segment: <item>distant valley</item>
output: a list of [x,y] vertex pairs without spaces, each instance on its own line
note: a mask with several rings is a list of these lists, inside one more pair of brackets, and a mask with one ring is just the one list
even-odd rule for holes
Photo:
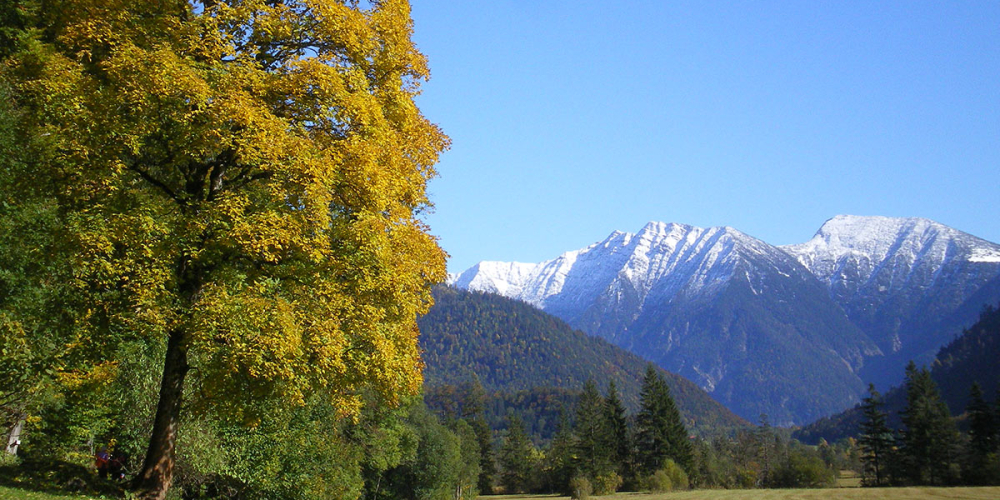
[[682,224],[650,223],[637,233],[614,232],[602,241],[538,264],[483,262],[449,279],[457,288],[492,292],[528,303],[566,321],[573,327],[609,341],[692,380],[741,417],[755,422],[762,413],[780,425],[802,424],[854,405],[869,381],[883,388],[899,382],[906,361],[929,362],[938,349],[974,322],[984,305],[1000,302],[1000,246],[923,218],[837,216],[827,221],[809,242],[778,248],[730,227],[702,229]]

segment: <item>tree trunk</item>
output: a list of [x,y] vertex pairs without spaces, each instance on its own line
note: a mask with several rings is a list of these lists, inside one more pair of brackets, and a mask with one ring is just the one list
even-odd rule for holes
[[133,487],[141,500],[163,500],[171,484],[174,470],[176,441],[181,411],[184,381],[189,368],[187,357],[188,346],[186,345],[185,332],[179,330],[171,332],[168,340],[159,399],[151,438],[142,469],[133,482]]
[[25,415],[19,413],[15,418],[16,423],[10,432],[7,442],[6,452],[11,455],[16,455],[20,444],[20,436],[22,432],[25,421]]

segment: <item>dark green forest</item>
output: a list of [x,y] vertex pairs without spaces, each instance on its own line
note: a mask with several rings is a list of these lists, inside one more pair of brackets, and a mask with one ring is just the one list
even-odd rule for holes
[[[464,291],[439,285],[434,291],[435,304],[428,314],[418,320],[421,332],[420,343],[425,364],[425,391],[429,396],[454,391],[455,387],[478,381],[491,399],[489,417],[494,429],[503,429],[508,408],[524,408],[545,418],[545,423],[528,425],[546,431],[539,433],[532,429],[532,434],[546,440],[554,434],[558,404],[568,403],[581,390],[586,380],[615,381],[624,405],[632,412],[638,408],[640,385],[647,361],[605,341],[572,329],[563,321],[522,302],[491,294]],[[671,390],[686,425],[696,433],[721,432],[747,424],[684,377],[662,371]],[[533,420],[531,416],[521,415],[526,422]],[[432,406],[441,398],[431,397]]]

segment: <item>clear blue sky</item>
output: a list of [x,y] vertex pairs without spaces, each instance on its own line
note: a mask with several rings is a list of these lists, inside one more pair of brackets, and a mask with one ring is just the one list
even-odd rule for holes
[[840,214],[926,217],[1000,243],[1000,1],[805,2],[611,1],[474,1],[412,0],[416,44],[429,59],[432,75],[417,104],[450,135],[454,144],[438,165],[440,176],[429,185],[436,211],[426,219],[450,256],[449,271],[461,271],[481,260],[541,261],[600,240],[615,229],[634,232],[652,220],[707,226],[729,225],[775,245],[806,241],[827,218]]

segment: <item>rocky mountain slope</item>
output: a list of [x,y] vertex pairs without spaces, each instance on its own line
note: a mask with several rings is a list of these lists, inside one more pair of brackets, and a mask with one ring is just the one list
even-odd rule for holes
[[927,357],[953,336],[946,333],[971,324],[982,305],[1000,297],[1000,246],[925,219],[841,216],[830,219],[808,243],[778,248],[729,227],[704,229],[681,224],[649,223],[637,234],[615,232],[601,242],[538,264],[483,262],[450,279],[456,287],[494,292],[532,304],[591,334],[604,338],[692,379],[744,418],[753,419],[766,412],[774,423],[803,423],[854,404],[869,380],[884,386],[892,383],[909,357]]
[[[941,349],[930,364],[931,374],[951,412],[955,417],[964,413],[968,405],[970,389],[973,383],[979,383],[987,400],[995,402],[1000,393],[997,362],[1000,358],[1000,309],[990,306],[982,311],[977,322],[966,330],[957,338]],[[857,406],[848,410],[816,421],[795,432],[794,437],[808,443],[816,443],[822,438],[830,442],[860,434],[860,426],[864,418],[861,408]],[[884,394],[885,410],[889,415],[889,425],[894,428],[901,428],[900,412],[906,407],[906,389],[901,385],[892,388]]]
[[930,361],[939,347],[973,322],[984,304],[994,302],[1000,295],[993,282],[1000,274],[1000,246],[927,219],[907,218],[837,216],[826,222],[811,240],[802,244],[782,247],[812,272],[829,291],[830,296],[847,314],[850,320],[875,341],[886,357],[865,367],[863,376],[883,388],[901,380],[902,367],[911,359],[925,363]]

